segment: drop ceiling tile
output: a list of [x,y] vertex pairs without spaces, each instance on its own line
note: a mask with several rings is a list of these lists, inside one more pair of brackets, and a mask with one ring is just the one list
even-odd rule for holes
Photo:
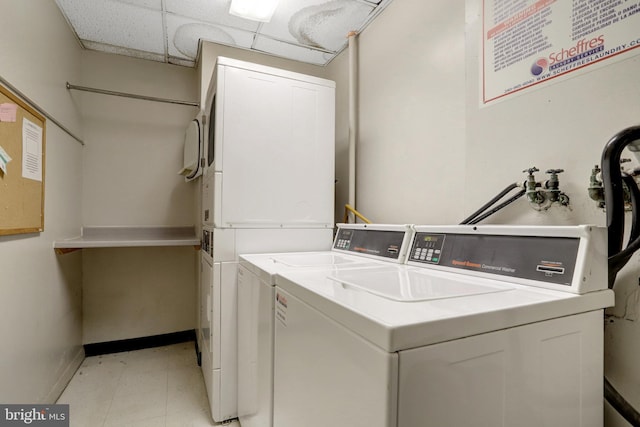
[[164,39],[161,12],[150,10],[117,1],[107,0],[100,1],[72,0],[55,0],[62,9],[81,40],[88,40],[94,42],[154,53],[164,53]]
[[173,56],[169,56],[168,59],[168,63],[181,66],[188,67],[192,68],[195,67],[195,61],[172,57]]
[[[253,49],[279,56],[323,66],[347,45],[347,33],[353,30],[360,31],[393,0],[282,0],[271,22],[264,24],[229,15],[228,11],[231,0],[54,0],[86,48],[186,66],[195,66],[199,39],[247,49]],[[258,37],[256,31],[263,35]]]
[[357,0],[334,0],[326,2],[319,0],[289,0],[281,2],[270,23],[265,24],[259,33],[278,39],[312,47],[318,47],[331,51],[340,51],[347,42],[347,34],[351,31],[357,31],[361,29],[374,9],[373,5],[366,4]]
[[260,51],[283,57],[290,59],[317,65],[326,65],[334,56],[320,51],[302,47],[279,41],[271,39],[267,37],[257,36],[256,41],[254,45],[254,49]]
[[228,13],[231,0],[165,0],[166,10],[168,12],[190,18],[202,22],[213,23],[255,32],[258,29],[259,23],[254,21],[249,20],[233,16]]
[[121,47],[84,40],[80,40],[86,49],[99,51],[107,53],[112,53],[127,56],[148,60],[163,62],[165,61],[165,54],[160,54],[147,52]]
[[280,0],[278,5],[270,22],[264,24],[260,30],[260,34],[264,34],[277,39],[297,42],[293,36],[289,31],[289,22],[292,16],[300,10],[309,7],[318,5],[323,3],[323,0]]
[[154,10],[161,11],[162,9],[162,0],[116,0],[114,1],[130,4],[136,6]]
[[167,14],[166,19],[168,42],[168,51],[169,55],[177,58],[192,60],[196,60],[199,39],[227,45],[245,48],[250,48],[253,41],[253,33],[232,28],[201,22],[175,15]]

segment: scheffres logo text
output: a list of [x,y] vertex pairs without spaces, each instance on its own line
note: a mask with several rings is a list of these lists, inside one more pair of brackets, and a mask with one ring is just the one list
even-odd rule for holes
[[558,52],[552,52],[549,56],[550,66],[552,67],[557,64],[564,64],[567,60],[572,60],[595,53],[598,49],[596,48],[603,46],[605,42],[604,35],[600,35],[591,39],[582,39],[577,41],[574,46],[567,48],[563,48]]
[[[537,80],[542,80],[554,75],[568,71],[577,68],[601,58],[615,53],[626,47],[626,45],[605,51],[605,35],[601,35],[588,39],[584,38],[575,42],[572,46],[563,48],[558,51],[551,52],[548,57],[537,58],[531,66],[530,71],[533,76],[537,77]],[[549,74],[543,75],[548,70]]]
[[0,427],[18,426],[22,426],[57,427],[69,427],[69,405],[56,405],[0,405]]

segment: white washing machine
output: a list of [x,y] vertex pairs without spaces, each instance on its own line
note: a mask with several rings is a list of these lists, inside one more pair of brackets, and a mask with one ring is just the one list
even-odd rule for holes
[[274,427],[324,427],[338,422],[353,427],[565,426],[600,427],[603,421],[603,309],[614,304],[613,292],[607,289],[605,229],[592,226],[560,227],[515,227],[481,226],[417,227],[407,265],[390,265],[325,273],[321,272],[282,272],[276,276],[274,374]]
[[273,423],[273,359],[275,280],[276,274],[286,271],[321,271],[327,275],[350,269],[377,266],[388,263],[402,263],[406,261],[413,231],[409,225],[340,224],[331,251],[261,254],[241,255],[238,273],[238,416],[243,427],[271,427]]

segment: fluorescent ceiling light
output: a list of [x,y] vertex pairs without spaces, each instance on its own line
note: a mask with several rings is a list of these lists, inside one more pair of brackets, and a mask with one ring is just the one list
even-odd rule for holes
[[232,0],[229,12],[230,14],[255,21],[265,22],[269,22],[278,4],[278,0]]

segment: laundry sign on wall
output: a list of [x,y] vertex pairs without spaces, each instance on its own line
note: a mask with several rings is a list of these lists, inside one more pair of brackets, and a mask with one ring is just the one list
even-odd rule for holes
[[640,0],[483,0],[482,68],[483,74],[481,103],[484,105],[563,78],[573,77],[581,73],[640,53]]

